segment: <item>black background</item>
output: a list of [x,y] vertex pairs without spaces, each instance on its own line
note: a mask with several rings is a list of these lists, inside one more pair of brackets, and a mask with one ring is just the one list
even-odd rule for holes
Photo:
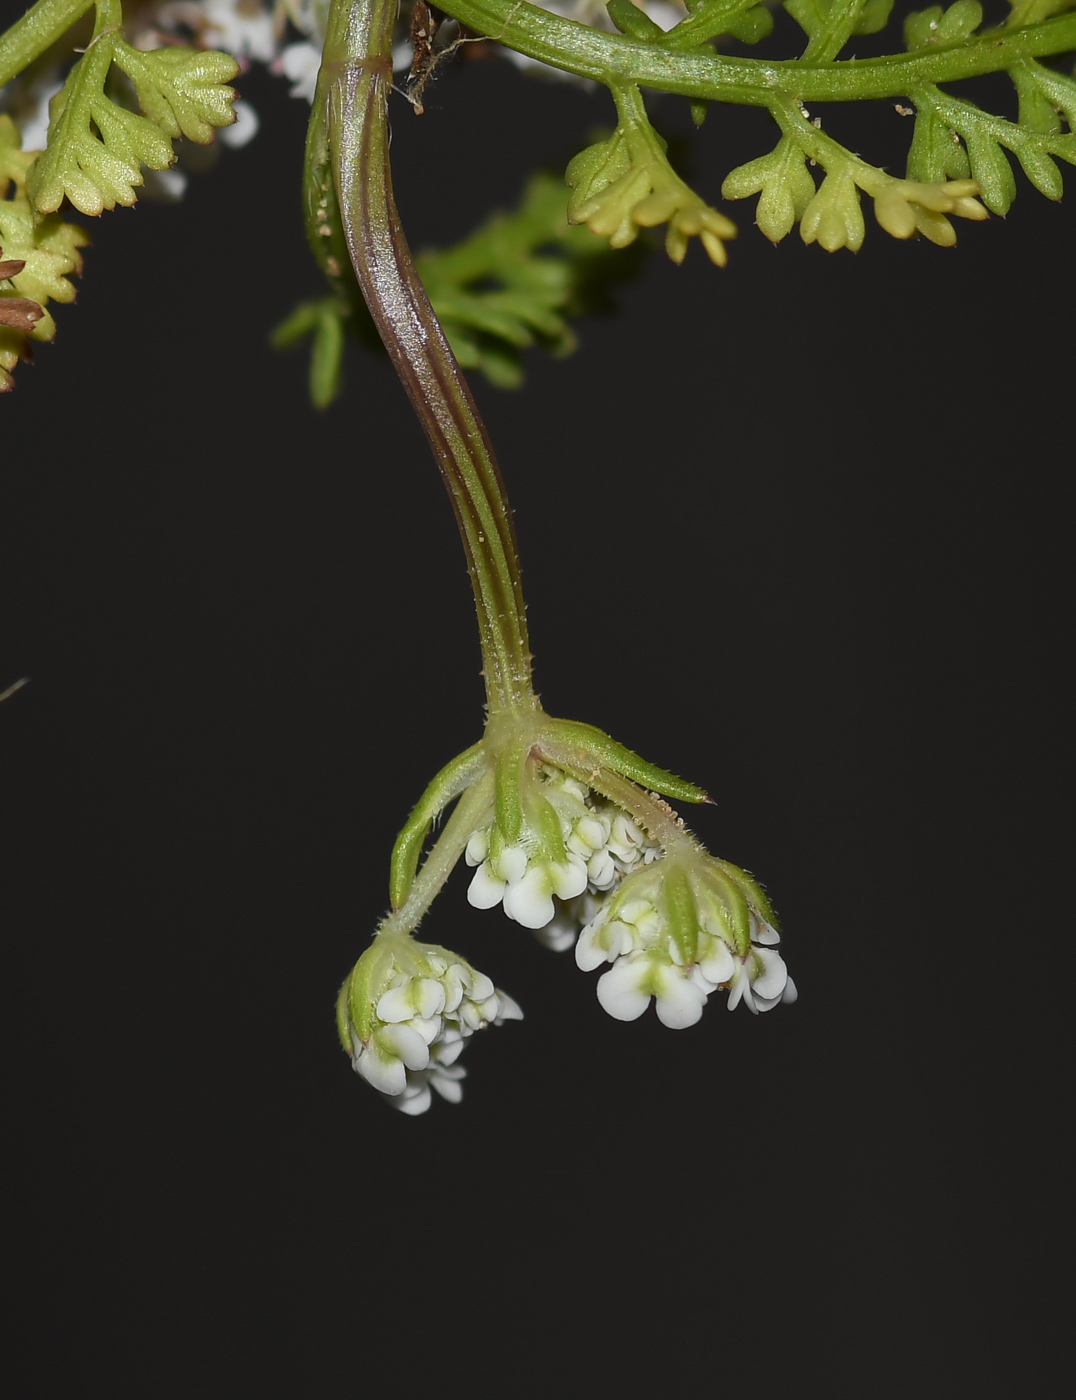
[[[350,1071],[331,1024],[334,993],[384,910],[390,841],[430,775],[480,734],[482,693],[469,587],[447,500],[386,360],[351,347],[345,397],[323,416],[306,405],[304,353],[271,353],[267,332],[319,280],[305,252],[297,198],[305,108],[266,76],[240,83],[263,117],[258,140],[194,181],[183,205],[113,212],[94,224],[78,300],[3,406],[3,684],[33,677],[1,710],[9,871],[4,1036],[18,1395],[701,1393],[875,1397],[1062,1394],[1061,1218],[1066,1197],[1070,910],[1069,478],[1073,459],[1072,209],[1050,205],[1025,184],[1009,219],[962,225],[956,250],[893,242],[872,223],[860,255],[766,242],[752,226],[753,200],[729,209],[742,228],[723,272],[694,248],[680,270],[655,253],[612,317],[585,321],[579,354],[558,363],[531,356],[522,393],[476,385],[517,514],[539,687],[548,710],[593,722],[717,796],[692,822],[714,851],[757,872],[779,907],[800,1002],[757,1019],[714,1003],[688,1032],[609,1020],[585,975],[497,913],[469,910],[459,873],[423,929],[469,957],[522,1002],[527,1016],[472,1043],[464,1103],[412,1120],[388,1111]],[[505,63],[471,62],[440,81],[419,121],[400,101],[393,113],[399,203],[414,245],[449,242],[515,194],[531,164],[561,167],[611,109],[599,94],[525,81]],[[712,200],[727,169],[773,144],[762,114],[715,111],[689,149],[689,178]],[[826,123],[867,156],[898,168],[911,128],[884,102]],[[691,133],[683,102],[652,104],[665,132]]]

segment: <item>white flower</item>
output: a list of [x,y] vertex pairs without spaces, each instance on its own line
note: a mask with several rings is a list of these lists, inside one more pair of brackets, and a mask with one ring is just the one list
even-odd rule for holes
[[303,41],[287,45],[273,66],[274,70],[284,75],[291,82],[290,97],[313,100],[322,54],[320,44]]
[[613,1018],[626,1021],[635,1020],[644,1013],[652,996],[656,1001],[656,1012],[662,1023],[673,1029],[685,1028],[696,1023],[701,1017],[708,993],[704,979],[692,977],[692,970],[663,959],[661,953],[651,953],[640,950],[618,958],[611,969],[598,980],[597,993],[600,1004]]
[[586,892],[573,899],[565,901],[554,899],[555,912],[553,919],[541,929],[533,931],[537,939],[551,951],[565,952],[576,943],[581,928],[594,918],[598,910],[598,904],[592,893]]
[[556,917],[555,900],[571,901],[586,891],[608,891],[630,870],[661,855],[659,846],[618,809],[591,792],[585,785],[552,767],[541,769],[537,786],[550,821],[559,826],[561,852],[550,855],[552,837],[524,828],[515,842],[507,843],[493,820],[472,834],[464,854],[469,865],[478,867],[468,890],[468,901],[476,908],[491,908],[502,902],[507,916],[535,931],[544,927]]
[[[362,1077],[404,1112],[415,1116],[430,1107],[432,1089],[452,1103],[462,1098],[463,1068],[455,1064],[468,1037],[487,1025],[522,1019],[522,1012],[514,999],[496,989],[489,978],[440,950],[415,946],[410,957],[392,961],[368,1015],[369,1030],[361,1036],[347,1012],[353,1067]],[[399,968],[399,961],[423,962],[427,975]],[[346,983],[342,997],[346,999],[350,990]]]
[[580,933],[574,956],[582,971],[593,971],[605,963],[613,965],[599,980],[596,993],[603,1008],[616,1019],[633,1020],[642,1015],[654,997],[659,1020],[674,1029],[692,1025],[700,1018],[705,1001],[717,990],[729,990],[729,1010],[743,1001],[755,1014],[796,998],[796,989],[776,948],[781,937],[753,900],[764,905],[766,897],[751,878],[726,862],[715,862],[701,851],[637,870],[604,902]]
[[0,110],[9,110],[20,131],[22,149],[27,152],[45,150],[49,124],[49,102],[62,89],[64,78],[57,67],[51,67],[41,73],[29,84],[13,84],[0,90]]
[[542,928],[553,919],[555,912],[553,896],[567,901],[580,895],[587,889],[587,870],[582,858],[569,852],[563,862],[550,861],[529,853],[523,845],[502,845],[491,850],[490,828],[472,834],[465,853],[467,863],[477,868],[468,889],[468,900],[476,909],[492,908],[503,901],[505,914],[533,931]]
[[218,134],[221,142],[228,147],[235,149],[241,148],[250,142],[259,130],[260,122],[254,107],[243,99],[238,99],[233,104],[236,120],[232,125],[221,128]]
[[267,64],[276,56],[278,46],[271,13],[264,8],[259,0],[199,0],[199,6],[204,16],[204,25],[201,35],[202,42],[211,47],[218,48],[240,59],[248,59]]
[[728,1010],[732,1010],[742,1001],[755,1014],[771,1009],[781,1002],[788,1004],[796,1001],[798,993],[781,956],[771,948],[753,946],[750,953],[742,959],[737,959],[733,976],[729,982]]

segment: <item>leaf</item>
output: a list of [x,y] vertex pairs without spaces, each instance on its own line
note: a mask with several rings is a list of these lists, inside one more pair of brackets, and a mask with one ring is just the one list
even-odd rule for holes
[[509,214],[496,214],[455,247],[440,251],[422,251],[415,262],[447,335],[463,366],[479,369],[499,387],[513,387],[522,381],[519,352],[534,344],[557,356],[571,353],[577,343],[568,318],[599,307],[610,284],[630,270],[582,230],[567,223],[564,190],[555,176],[542,172],[530,180],[518,209]]
[[[940,132],[948,131],[962,139],[971,176],[980,183],[983,202],[996,214],[1006,214],[1016,196],[1016,184],[1007,151],[1015,155],[1029,181],[1049,199],[1061,199],[1064,184],[1055,157],[1076,165],[1076,132],[1060,133],[1026,127],[989,114],[971,103],[945,94],[935,87],[912,91],[911,96],[917,107],[917,132],[924,113],[928,113]],[[1070,125],[1076,112],[1076,84],[1037,65],[1024,71],[1020,80],[1028,91],[1035,91],[1060,103]],[[909,179],[938,178],[931,163],[932,148],[914,139],[908,167]]]
[[807,168],[805,154],[788,136],[782,137],[773,151],[731,171],[722,184],[722,198],[738,199],[757,193],[761,194],[756,211],[756,223],[765,236],[775,243],[783,239],[802,216],[815,195],[816,186]]
[[[175,161],[172,140],[182,135],[203,145],[213,139],[213,129],[234,122],[234,89],[222,84],[239,70],[236,60],[225,54],[170,47],[144,53],[130,47],[116,33],[104,32],[73,67],[61,91],[51,101],[48,145],[30,172],[27,189],[38,214],[56,211],[65,197],[82,213],[96,216],[118,204],[128,207],[136,202],[135,190],[143,183],[142,166],[163,171]],[[134,113],[106,96],[105,87],[113,61],[131,79],[144,115]]]
[[[6,302],[0,319],[0,391],[13,388],[10,372],[20,359],[30,359],[29,340],[48,341],[56,334],[53,318],[45,309],[50,299],[64,303],[75,300],[75,288],[68,279],[83,269],[79,248],[90,242],[85,230],[52,214],[37,222],[24,184],[35,157],[20,150],[20,134],[9,116],[0,114],[0,190],[6,197],[0,198],[0,245],[3,261],[0,265],[0,297]],[[37,307],[41,314],[29,314],[32,307]]]
[[640,229],[667,223],[666,250],[671,260],[679,264],[686,255],[689,238],[697,236],[714,265],[724,266],[727,261],[724,243],[737,235],[734,223],[708,205],[674,172],[665,154],[668,145],[645,119],[634,115],[623,120],[611,138],[588,148],[571,160],[564,179],[573,190],[568,202],[568,219],[573,223],[585,223],[591,233],[608,240],[613,249],[625,248],[635,240]]
[[236,118],[232,106],[237,93],[228,84],[239,72],[239,63],[227,53],[174,47],[142,52],[117,39],[114,47],[116,64],[132,81],[141,107],[146,116],[171,138],[182,136],[199,144],[208,144],[214,138],[214,129],[232,124]]
[[[845,0],[784,0],[784,7],[810,38],[821,32],[829,20],[836,2],[842,10],[847,8]],[[862,35],[873,34],[884,28],[888,22],[893,6],[893,0],[866,0],[855,20],[851,33]]]
[[800,225],[801,236],[806,243],[818,242],[821,247],[831,252],[843,247],[857,252],[864,240],[865,230],[858,190],[850,170],[842,166],[837,166],[828,173],[804,212]]
[[908,50],[959,43],[968,39],[981,24],[983,16],[982,7],[978,0],[957,0],[947,9],[937,6],[907,16],[904,22],[904,39]]

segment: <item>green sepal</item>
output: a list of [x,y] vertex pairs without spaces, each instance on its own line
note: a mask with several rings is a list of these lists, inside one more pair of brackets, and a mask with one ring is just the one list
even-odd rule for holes
[[423,843],[434,819],[448,804],[457,798],[485,769],[488,761],[484,745],[481,740],[445,765],[428,785],[396,839],[390,860],[390,898],[393,909],[398,910],[406,901],[413,884]]
[[703,125],[709,110],[709,102],[702,100],[691,100],[689,104],[690,113],[693,123],[697,128]]
[[555,727],[540,736],[539,745],[552,761],[560,763],[578,773],[583,781],[597,768],[604,767],[644,787],[677,801],[695,803],[708,802],[708,795],[704,790],[647,761],[594,726],[575,721],[557,720],[550,723]]
[[496,823],[507,844],[514,845],[518,840],[522,830],[524,819],[522,800],[522,789],[528,749],[513,745],[498,754],[495,779],[495,815]]
[[699,928],[698,916],[690,878],[685,870],[674,862],[669,861],[662,883],[666,915],[670,934],[681,954],[685,965],[690,966],[696,960]]
[[341,986],[336,1003],[336,1022],[339,1040],[345,1051],[350,1055],[354,1053],[354,1049],[351,1039],[350,1004],[350,976]]
[[771,903],[763,887],[750,873],[730,862],[714,857],[714,862],[744,893],[748,901],[776,930],[780,930],[780,923]]
[[536,835],[543,854],[549,860],[556,864],[564,863],[566,855],[559,816],[550,802],[539,792],[535,791],[532,784],[526,793],[527,819],[530,830]]
[[746,956],[751,947],[750,930],[750,913],[748,899],[743,882],[739,877],[744,873],[725,862],[714,859],[705,871],[705,878],[723,912],[728,931],[740,956]]

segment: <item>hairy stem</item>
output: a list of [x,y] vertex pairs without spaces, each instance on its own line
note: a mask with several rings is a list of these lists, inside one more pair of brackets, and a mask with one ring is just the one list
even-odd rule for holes
[[391,40],[398,0],[333,0],[308,147],[308,166],[317,169],[322,130],[350,259],[373,318],[422,425],[446,483],[463,539],[476,600],[490,713],[537,706],[530,679],[530,656],[513,523],[501,477],[480,415],[416,272],[394,203],[388,154],[387,95],[392,82]]

